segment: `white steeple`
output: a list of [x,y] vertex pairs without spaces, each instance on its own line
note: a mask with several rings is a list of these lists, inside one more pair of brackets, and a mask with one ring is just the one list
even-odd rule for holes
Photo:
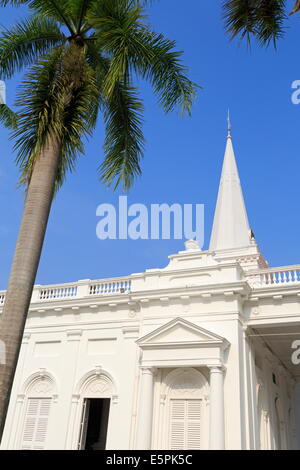
[[251,234],[241,186],[237,167],[232,143],[231,132],[231,126],[228,112],[228,133],[225,153],[218,195],[217,203],[215,211],[213,226],[210,243],[210,251],[239,248],[251,245]]

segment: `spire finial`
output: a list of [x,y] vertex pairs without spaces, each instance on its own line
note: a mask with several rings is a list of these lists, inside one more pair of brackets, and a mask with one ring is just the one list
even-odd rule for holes
[[[229,135],[226,140],[226,147],[216,207],[210,243],[210,251],[233,249],[239,249],[243,247],[251,246],[249,234],[249,224],[241,186],[231,137]],[[228,124],[228,131],[230,134],[230,118]]]
[[231,137],[231,127],[230,114],[230,110],[228,109],[227,121],[228,123],[228,136],[226,137]]

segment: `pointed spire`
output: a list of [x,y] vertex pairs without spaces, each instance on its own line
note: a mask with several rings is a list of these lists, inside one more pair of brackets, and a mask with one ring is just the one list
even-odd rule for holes
[[227,124],[228,122],[228,133],[227,137],[231,137],[231,125],[230,116],[230,112],[228,108]]
[[209,249],[212,251],[226,249],[231,249],[250,246],[250,232],[247,214],[246,210],[241,186],[232,143],[230,118],[228,113],[228,133],[225,153],[215,213]]

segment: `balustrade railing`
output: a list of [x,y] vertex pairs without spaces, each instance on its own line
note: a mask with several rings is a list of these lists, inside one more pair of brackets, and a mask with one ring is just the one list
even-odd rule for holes
[[291,266],[275,268],[271,268],[263,270],[250,271],[246,273],[246,278],[251,286],[252,287],[274,287],[278,285],[283,285],[300,283],[300,265],[294,265],[296,266]]
[[[89,297],[106,296],[116,294],[128,294],[131,290],[131,280],[128,278],[119,278],[107,279],[96,281],[80,281],[76,283],[68,284],[45,286],[35,286],[33,292],[31,303],[45,302]],[[3,306],[5,298],[5,290],[0,293],[0,307]]]
[[41,288],[39,291],[39,299],[42,300],[48,300],[63,299],[72,298],[77,296],[77,288],[76,284],[71,286],[65,286],[46,288]]
[[[35,286],[32,297],[31,303],[46,302],[79,298],[84,298],[100,296],[106,296],[116,294],[128,294],[132,291],[131,279],[127,277],[125,278],[116,278],[93,281],[88,280],[70,284],[55,285],[47,286]],[[291,285],[300,283],[300,265],[291,266],[251,271],[246,272],[245,277],[252,288],[271,287],[275,287],[281,285]],[[5,296],[5,291],[0,291],[0,307],[3,307]]]
[[131,282],[128,278],[124,280],[113,281],[107,282],[108,281],[103,282],[91,283],[89,287],[89,295],[105,295],[123,293],[129,293],[131,290]]

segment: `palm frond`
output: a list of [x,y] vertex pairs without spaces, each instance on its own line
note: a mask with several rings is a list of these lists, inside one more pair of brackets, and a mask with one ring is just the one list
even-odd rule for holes
[[42,55],[47,54],[54,46],[65,43],[66,38],[57,25],[52,19],[36,16],[30,19],[22,21],[14,26],[11,30],[4,30],[0,39],[0,75],[5,78],[9,78],[22,69],[36,61]]
[[0,0],[0,6],[4,6],[4,7],[10,4],[16,7],[19,6],[20,6],[26,3],[29,3],[30,0]]
[[22,178],[26,172],[32,168],[36,154],[40,151],[45,141],[47,134],[51,129],[47,129],[48,124],[55,120],[53,115],[56,111],[52,107],[52,102],[53,84],[55,83],[57,72],[61,65],[62,55],[63,51],[58,48],[51,55],[46,58],[39,61],[25,77],[18,90],[17,99],[17,105],[20,109],[19,116],[19,127],[13,136],[16,140],[14,149],[18,151],[16,160],[22,172]]
[[92,7],[95,2],[95,0],[67,0],[68,2],[70,14],[73,20],[73,22],[76,26],[76,33],[79,34],[81,33],[82,29],[86,27],[86,16]]
[[90,24],[96,29],[97,43],[98,47],[112,58],[110,69],[108,73],[106,82],[104,85],[104,91],[108,96],[113,92],[115,84],[128,79],[130,72],[129,68],[130,52],[131,54],[130,45],[131,39],[137,30],[142,26],[145,16],[143,8],[134,0],[120,0],[120,2],[112,2],[109,0],[105,0],[96,4],[89,17]]
[[106,105],[104,116],[106,127],[106,136],[104,145],[105,157],[104,161],[100,167],[101,180],[109,186],[114,183],[114,190],[121,184],[124,190],[130,189],[135,178],[141,174],[140,161],[143,154],[144,143],[144,139],[142,131],[142,121],[143,103],[139,98],[135,88],[127,84],[120,84],[115,88],[113,93]]
[[72,94],[72,98],[64,111],[62,124],[62,143],[61,160],[58,171],[56,182],[56,190],[62,186],[68,172],[74,171],[76,162],[79,154],[84,154],[83,136],[90,136],[95,127],[97,121],[99,105],[98,104],[98,94],[99,90],[96,86],[94,75],[90,72],[85,84],[84,84]]
[[187,69],[183,66],[181,61],[182,53],[174,50],[175,42],[167,39],[162,36],[144,28],[137,31],[130,46],[130,54],[132,67],[146,79],[152,83],[155,93],[158,95],[160,104],[167,113],[173,111],[178,105],[181,109],[181,113],[191,113],[191,108],[196,95],[196,89],[200,87],[186,77]]
[[101,50],[98,46],[97,42],[97,38],[95,35],[90,39],[94,38],[94,40],[87,41],[85,45],[86,47],[86,57],[87,61],[94,70],[98,70],[98,72],[103,71],[102,80],[108,71],[110,66],[111,60],[111,59],[106,56],[103,55]]
[[13,130],[17,129],[18,118],[17,114],[10,109],[6,104],[0,104],[0,122],[6,127]]
[[[75,23],[71,16],[72,12],[72,4],[71,0],[30,0],[29,7],[41,15],[47,18],[50,18],[66,26],[71,34],[76,34],[76,28]],[[80,0],[76,0],[77,3]]]
[[165,111],[170,112],[177,106],[181,107],[182,113],[191,111],[191,106],[196,94],[197,86],[186,77],[186,71],[181,62],[182,53],[174,51],[175,43],[152,31],[145,24],[145,12],[138,2],[131,0],[120,0],[120,2],[112,2],[108,0],[99,2],[89,16],[89,22],[96,28],[97,45],[112,58],[110,67],[103,88],[105,94],[109,97],[113,92],[115,85],[121,81],[128,81],[132,71],[134,71],[150,81],[159,97],[159,101]]
[[63,66],[65,57],[69,58],[72,52],[57,47],[50,56],[41,60],[27,75],[21,87],[17,104],[22,108],[19,114],[18,128],[14,135],[16,141],[15,148],[17,152],[17,163],[21,170],[21,183],[27,184],[30,180],[36,157],[52,132],[58,137],[62,145],[60,165],[58,171],[56,183],[57,188],[61,186],[68,171],[72,171],[78,154],[83,152],[82,136],[89,134],[95,126],[98,106],[99,89],[96,85],[95,72],[85,63],[73,72],[76,77],[74,81],[70,80],[73,71]]
[[190,115],[192,105],[195,98],[197,85],[187,78],[186,74],[187,70],[181,63],[181,59],[182,53],[174,51],[175,43],[159,35],[144,28],[139,28],[131,37],[127,39],[126,43],[122,49],[114,51],[110,70],[106,79],[104,90],[109,94],[113,88],[113,84],[117,82],[118,78],[118,69],[123,72],[125,68],[129,70],[133,70],[144,78],[152,83],[155,92],[158,96],[159,102],[167,114],[179,106],[183,115],[186,111]]
[[261,45],[268,45],[272,42],[276,46],[278,40],[283,36],[285,31],[284,22],[287,17],[285,9],[286,5],[286,0],[226,0],[223,4],[223,11],[227,33],[233,38],[240,36],[241,39],[245,38],[250,45],[251,36],[255,37]]

